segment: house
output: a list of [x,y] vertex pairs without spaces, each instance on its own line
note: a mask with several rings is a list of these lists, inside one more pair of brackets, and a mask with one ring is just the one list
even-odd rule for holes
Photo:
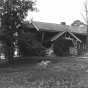
[[78,55],[82,54],[83,50],[84,52],[86,48],[86,27],[84,26],[79,27],[75,26],[72,26],[60,24],[50,23],[38,22],[34,21],[34,22],[32,21],[31,23],[32,27],[31,26],[27,24],[28,29],[29,28],[31,28],[34,27],[37,31],[37,35],[39,39],[43,46],[44,46],[49,49],[48,52],[50,49],[50,48],[54,50],[55,54],[59,56],[74,55]]

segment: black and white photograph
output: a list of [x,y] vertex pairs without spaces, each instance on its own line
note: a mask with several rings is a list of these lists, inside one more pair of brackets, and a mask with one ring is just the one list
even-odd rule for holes
[[0,0],[0,88],[88,88],[88,0]]

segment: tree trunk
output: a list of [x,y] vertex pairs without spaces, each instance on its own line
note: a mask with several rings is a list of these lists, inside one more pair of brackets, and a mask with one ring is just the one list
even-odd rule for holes
[[87,29],[86,38],[86,52],[84,52],[84,56],[87,56],[88,58],[88,23],[87,26],[86,31]]
[[86,49],[88,52],[88,23],[87,25],[87,31],[86,42]]
[[9,48],[9,59],[8,57],[9,61],[9,64],[13,64],[13,45],[11,41],[11,44]]

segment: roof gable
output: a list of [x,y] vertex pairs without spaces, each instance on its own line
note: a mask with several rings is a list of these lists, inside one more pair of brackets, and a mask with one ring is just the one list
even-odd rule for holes
[[64,35],[64,34],[68,32],[71,36],[75,38],[77,41],[82,42],[82,41],[71,32],[67,30],[68,31],[64,31],[60,33],[59,33],[53,37],[52,36],[51,41],[53,41],[59,38]]

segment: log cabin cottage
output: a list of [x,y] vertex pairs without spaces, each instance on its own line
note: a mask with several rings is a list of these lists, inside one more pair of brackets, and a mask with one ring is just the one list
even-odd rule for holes
[[[84,25],[79,26],[81,27],[76,26],[72,26],[61,24],[49,23],[32,21],[30,24],[26,24],[26,27],[29,28],[25,31],[29,31],[29,29],[32,29],[31,31],[33,32],[31,33],[36,33],[37,35],[37,37],[42,44],[43,46],[47,48],[48,53],[50,53],[50,51],[53,51],[55,55],[60,56],[64,56],[75,55],[79,55],[83,54],[84,51],[85,53],[86,47],[86,26]],[[35,31],[36,29],[37,31],[37,32]]]
[[[24,32],[21,37],[20,39],[23,39],[20,42],[20,48],[22,55],[26,56],[29,55],[36,55],[36,53],[35,48],[38,52],[38,48],[40,53],[41,50],[40,49],[41,46],[41,49],[45,49],[46,50],[46,54],[48,55],[52,55],[53,54],[59,56],[65,56],[80,55],[84,53],[86,49],[86,26],[79,26],[81,27],[75,26],[71,26],[62,24],[48,23],[32,21],[31,23],[25,23],[24,21],[23,28],[21,28],[25,31]],[[35,38],[33,41],[33,37],[33,36],[37,36],[35,37],[34,38]],[[32,42],[29,44],[28,44],[31,40]],[[0,38],[2,39],[1,36]],[[6,40],[8,39],[7,37]],[[37,40],[39,41],[36,41]]]

